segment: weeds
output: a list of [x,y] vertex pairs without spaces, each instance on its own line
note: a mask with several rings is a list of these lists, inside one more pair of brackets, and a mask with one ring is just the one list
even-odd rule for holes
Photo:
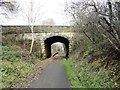
[[[109,69],[110,70],[107,70],[103,67],[99,67],[98,69],[98,66],[100,66],[100,62],[96,61],[95,61],[92,63],[87,63],[86,61],[80,62],[76,62],[78,63],[71,61],[73,60],[65,60],[63,61],[65,68],[65,69],[67,73],[68,79],[69,79],[71,83],[71,87],[74,88],[119,88],[119,80],[118,83],[116,79],[118,75],[114,75],[116,74],[114,71],[115,68],[114,67]],[[119,74],[119,73],[120,72],[116,73]]]
[[25,61],[20,52],[20,51],[15,48],[12,47],[2,46],[2,59],[0,65],[0,87],[3,88],[16,87],[20,88],[21,87],[25,87],[26,84],[30,82],[30,80],[36,73],[37,72],[39,71],[39,66],[37,65],[35,65],[41,62],[37,60],[35,60],[35,64],[32,64],[32,63],[27,61],[26,59]]

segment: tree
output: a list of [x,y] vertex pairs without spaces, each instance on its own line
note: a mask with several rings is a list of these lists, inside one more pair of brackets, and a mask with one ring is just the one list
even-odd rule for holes
[[54,19],[51,18],[43,21],[42,20],[42,25],[54,25],[55,23]]
[[[100,41],[98,37],[98,39],[96,38],[99,36],[103,38],[105,38],[103,39],[109,41],[109,42],[114,48],[120,52],[120,30],[119,32],[120,26],[119,28],[120,21],[119,17],[120,7],[119,2],[120,4],[119,0],[118,3],[116,0],[116,2],[108,0],[106,4],[105,4],[92,0],[80,1],[80,0],[77,2],[73,2],[69,5],[67,5],[66,11],[72,16],[73,20],[74,21],[76,26],[77,26],[77,31],[79,31],[80,33],[80,31],[84,33],[87,38],[93,43],[95,44],[92,44],[96,46],[96,44],[97,44],[95,39],[97,39],[98,40],[96,41]],[[101,42],[97,42],[99,43]]]
[[1,19],[2,21],[2,16],[6,16],[4,17],[8,19],[9,18],[11,18],[11,15],[16,14],[19,10],[19,6],[18,2],[14,0],[15,1],[9,1],[1,0],[0,3],[0,13]]
[[34,25],[40,21],[41,15],[41,9],[42,7],[38,1],[36,6],[36,3],[31,0],[28,5],[25,6],[27,7],[23,7],[22,11],[24,20],[28,23],[30,29],[32,34],[32,40],[29,53],[31,54],[33,49],[34,41],[35,41],[34,38]]
[[[85,66],[92,65],[94,68],[95,72],[97,72],[101,71],[101,68],[105,68],[105,73],[110,70],[110,72],[114,72],[115,74],[109,73],[110,76],[106,76],[107,78],[109,77],[108,81],[110,81],[111,78],[115,84],[115,82],[116,82],[116,86],[114,87],[119,87],[120,85],[119,79],[120,79],[119,74],[120,68],[120,0],[115,2],[114,0],[103,0],[103,3],[102,1],[94,0],[78,0],[78,2],[72,2],[66,6],[66,11],[73,19],[74,25],[74,29],[77,33],[77,37],[75,37],[75,40],[73,48],[76,49],[71,51],[73,52],[71,56],[73,56],[73,60],[75,60],[83,66],[85,67]],[[83,34],[83,36],[79,38],[78,37],[78,33],[79,35]],[[81,76],[80,74],[78,69],[78,76],[82,77]],[[103,80],[101,79],[103,82],[105,78],[103,76]],[[106,80],[103,84],[107,84]],[[110,86],[111,88],[114,84],[110,84],[112,85]],[[82,65],[84,61],[85,65]],[[109,68],[115,68],[114,70]],[[95,64],[93,65],[91,64],[96,63],[96,66]],[[90,66],[90,70],[92,70]],[[103,85],[102,85],[103,87],[105,86]]]

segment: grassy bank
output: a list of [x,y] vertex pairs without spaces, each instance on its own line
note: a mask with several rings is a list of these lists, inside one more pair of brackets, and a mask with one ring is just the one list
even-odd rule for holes
[[6,46],[2,46],[2,60],[0,62],[0,88],[19,87],[17,88],[25,87],[38,72],[39,74],[40,66],[39,68],[40,61],[40,59],[39,61],[36,57],[35,59],[34,56],[29,56],[27,53],[27,51],[25,51],[21,48],[17,46],[10,47]]
[[65,70],[67,74],[68,79],[70,82],[71,87],[74,88],[79,88],[80,86],[80,84],[77,76],[76,76],[74,68],[72,67],[73,63],[71,60],[66,60],[66,58],[63,62]]
[[118,75],[115,75],[114,69],[115,69],[114,67],[112,68],[107,69],[107,70],[103,67],[99,67],[99,68],[97,67],[101,64],[97,61],[96,61],[92,63],[88,63],[85,61],[78,62],[74,62],[71,60],[65,60],[63,61],[65,68],[65,69],[67,73],[68,78],[71,84],[71,87],[74,88],[119,88],[119,81],[117,81],[117,77],[119,77],[119,72]]

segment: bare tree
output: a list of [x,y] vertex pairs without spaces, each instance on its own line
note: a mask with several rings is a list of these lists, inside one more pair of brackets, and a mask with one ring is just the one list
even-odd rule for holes
[[54,25],[55,23],[54,19],[51,18],[43,21],[42,20],[42,25]]
[[33,49],[34,41],[35,41],[34,38],[34,25],[38,22],[40,21],[41,16],[42,12],[41,14],[41,7],[42,9],[41,3],[36,3],[38,4],[35,3],[31,0],[28,5],[25,5],[27,6],[22,9],[22,13],[25,15],[23,17],[24,19],[28,24],[30,28],[32,36],[32,40],[30,49],[29,53],[31,54]]
[[[73,2],[69,5],[67,5],[66,10],[72,17],[74,22],[77,27],[77,31],[82,32],[83,32],[88,39],[96,46],[96,44],[97,44],[95,39],[97,39],[97,41],[100,41],[98,37],[99,36],[104,39],[109,41],[109,42],[114,48],[120,52],[120,30],[119,32],[120,28],[119,26],[120,22],[119,16],[120,8],[120,2],[118,1],[115,2],[110,0],[107,1],[106,4],[101,3],[94,0],[84,0],[82,1],[78,0],[78,2]],[[99,42],[98,43],[99,45]]]
[[[11,13],[12,15],[17,13],[19,10],[19,5],[17,1],[16,0],[12,1],[8,1],[2,0],[0,2],[0,14],[1,18],[3,16],[5,16],[5,18],[11,18]],[[2,21],[2,18],[1,19]]]

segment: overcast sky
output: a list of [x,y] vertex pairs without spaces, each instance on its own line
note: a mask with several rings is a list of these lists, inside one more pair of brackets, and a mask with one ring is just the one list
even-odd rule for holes
[[[41,8],[41,12],[40,10],[41,14],[40,17],[40,21],[39,21],[40,23],[49,19],[53,19],[56,25],[69,25],[69,18],[64,11],[65,6],[65,2],[69,2],[72,0],[32,0],[32,1],[37,4],[35,4],[37,8],[39,5]],[[27,23],[25,22],[27,21],[23,20],[23,15],[20,11],[19,14],[15,15],[17,16],[13,18],[15,19],[10,19],[8,22],[8,20],[3,22],[6,22],[1,24],[13,25],[23,25]],[[26,10],[29,6],[28,4],[31,0],[19,0],[20,6]],[[38,6],[36,5],[39,4]]]
[[[39,12],[41,12],[39,19],[39,23],[36,24],[41,24],[42,22],[47,20],[49,19],[53,19],[56,25],[69,25],[70,23],[70,17],[65,15],[67,14],[64,12],[65,4],[65,2],[77,1],[75,0],[32,0],[32,2],[34,2],[36,7],[39,7],[37,6],[41,7],[37,12],[41,11]],[[13,19],[5,20],[3,15],[3,18],[2,16],[3,21],[0,21],[0,24],[13,25],[22,25],[27,24],[27,21],[24,19],[27,19],[23,16],[26,14],[22,14],[21,10],[17,15],[16,13],[16,17],[14,17],[12,16]],[[23,8],[22,9],[27,11],[28,12],[27,10],[29,6],[28,4],[29,4],[31,0],[16,0],[21,4],[19,5]],[[108,1],[106,0],[99,0],[102,1]],[[3,22],[4,20],[4,24]]]

